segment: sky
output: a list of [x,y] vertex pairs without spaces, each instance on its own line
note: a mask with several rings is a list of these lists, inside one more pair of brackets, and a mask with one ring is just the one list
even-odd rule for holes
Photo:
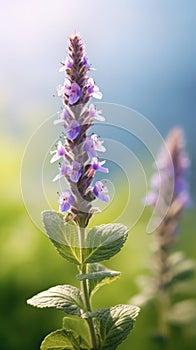
[[196,11],[196,2],[192,0],[187,1],[179,0],[112,0],[101,0],[97,1],[85,0],[59,0],[55,2],[50,0],[36,0],[32,1],[16,0],[1,0],[1,28],[0,35],[1,55],[0,76],[1,74],[0,89],[1,133],[16,140],[28,141],[32,133],[40,123],[60,109],[60,101],[53,96],[56,92],[56,86],[64,81],[62,75],[58,72],[61,60],[65,58],[66,53],[67,39],[72,32],[78,31],[83,38],[90,61],[96,69],[94,73],[95,80],[103,94],[103,102],[118,104],[135,109],[151,121],[163,136],[176,124],[184,128],[187,140],[187,149],[191,153],[193,170],[196,162],[194,152],[195,145],[196,81],[196,43],[195,39],[196,25],[195,15]]

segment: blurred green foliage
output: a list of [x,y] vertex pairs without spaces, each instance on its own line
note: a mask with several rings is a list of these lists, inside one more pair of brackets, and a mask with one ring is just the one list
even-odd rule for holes
[[[38,350],[41,342],[45,335],[60,327],[63,316],[62,312],[55,310],[43,310],[32,308],[26,304],[26,300],[38,292],[57,284],[72,284],[77,286],[79,282],[75,278],[76,271],[75,266],[65,261],[59,256],[50,242],[33,224],[23,204],[20,189],[20,168],[22,156],[22,147],[13,144],[8,140],[1,140],[1,147],[4,151],[2,156],[0,168],[1,174],[0,190],[1,194],[0,226],[1,230],[0,243],[0,350]],[[94,308],[101,308],[111,306],[120,303],[127,303],[131,296],[137,292],[136,281],[137,276],[147,273],[151,258],[149,248],[153,237],[145,232],[148,219],[150,213],[146,210],[137,224],[130,232],[127,243],[121,252],[106,263],[108,267],[122,272],[122,277],[111,285],[103,287],[96,295],[94,299]],[[136,322],[134,330],[125,342],[118,349],[129,350],[131,347],[136,350],[158,350],[156,343],[152,343],[150,338],[156,328],[156,306],[152,304],[142,309]],[[177,248],[185,252],[187,257],[195,258],[195,250],[196,240],[194,220],[196,212],[192,209],[185,214],[182,223]],[[195,349],[196,338],[195,325],[181,331],[177,328],[172,328],[172,347],[181,350],[187,349],[191,350]],[[196,282],[195,278],[190,293],[195,298]],[[99,219],[97,214],[96,223],[102,224]],[[31,183],[28,187],[31,191]]]

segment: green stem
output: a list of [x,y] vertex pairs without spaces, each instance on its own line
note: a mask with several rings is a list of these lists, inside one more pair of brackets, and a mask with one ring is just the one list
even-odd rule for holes
[[[85,239],[85,229],[80,227],[79,228],[79,236],[80,254],[80,258],[81,264],[79,267],[79,269],[81,274],[86,274],[87,272],[87,264],[83,264],[83,254],[82,247],[84,247]],[[91,302],[90,301],[88,287],[87,280],[82,280],[80,283],[81,290],[85,309],[86,312],[92,312]],[[94,324],[92,318],[87,318],[86,320],[88,325],[90,338],[91,344],[92,349],[98,349],[97,340]]]
[[159,331],[163,339],[162,349],[168,349],[169,330],[169,327],[167,321],[169,306],[169,299],[168,292],[164,290],[159,293]]

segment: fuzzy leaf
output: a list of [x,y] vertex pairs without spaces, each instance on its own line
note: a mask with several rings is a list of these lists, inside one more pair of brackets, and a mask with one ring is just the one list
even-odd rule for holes
[[78,231],[76,226],[73,221],[65,222],[63,215],[57,212],[53,211],[43,211],[42,214],[43,221],[46,232],[49,238],[52,242],[61,256],[70,262],[77,264],[81,263],[80,262],[80,255],[78,239]]
[[129,305],[117,305],[117,306],[110,308],[99,310],[94,313],[93,316],[98,324],[98,328],[100,333],[100,350],[112,350],[116,349],[121,342],[126,338],[133,327],[134,322],[139,312],[139,308],[135,306]]
[[85,263],[92,263],[102,261],[110,258],[119,252],[124,244],[126,240],[127,236],[127,227],[121,224],[105,224],[107,225],[102,225],[92,228],[88,234],[86,241],[86,247],[83,251],[83,258]]
[[85,279],[89,280],[89,295],[93,295],[100,287],[104,285],[112,282],[119,278],[120,272],[111,270],[100,264],[95,263],[88,265],[88,272],[87,274],[83,274],[77,275],[77,279],[81,281]]
[[59,285],[37,294],[27,301],[28,304],[39,308],[52,307],[62,310],[66,313],[80,316],[82,312],[83,305],[80,290],[75,287],[68,285]]

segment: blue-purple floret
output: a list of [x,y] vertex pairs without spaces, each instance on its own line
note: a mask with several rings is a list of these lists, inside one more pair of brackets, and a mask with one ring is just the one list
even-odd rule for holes
[[76,120],[72,120],[68,126],[66,127],[67,137],[70,140],[75,140],[79,134],[81,130],[81,126],[80,125]]
[[58,199],[59,205],[59,211],[61,212],[65,212],[69,210],[70,208],[74,203],[74,197],[71,192],[70,190],[64,190],[61,194]]
[[101,200],[105,202],[109,202],[110,200],[110,198],[108,194],[108,190],[106,186],[104,186],[104,185],[101,181],[97,181],[94,186],[93,191],[94,195]]

